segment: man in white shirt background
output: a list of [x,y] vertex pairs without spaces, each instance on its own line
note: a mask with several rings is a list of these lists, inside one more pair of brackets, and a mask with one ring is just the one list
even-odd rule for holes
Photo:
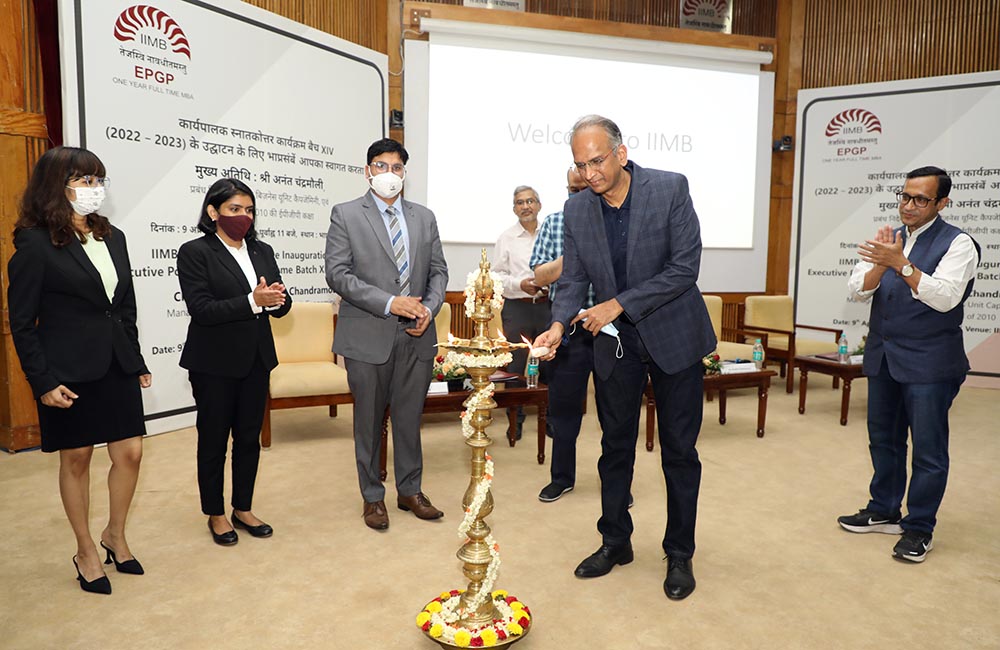
[[[502,279],[505,302],[501,315],[504,334],[509,341],[519,341],[523,335],[530,341],[548,328],[551,316],[550,306],[546,289],[537,285],[534,280],[534,272],[529,263],[538,231],[538,215],[542,207],[537,192],[529,186],[522,185],[515,188],[513,195],[513,211],[519,221],[500,234],[495,246],[492,269]],[[506,370],[519,374],[525,374],[527,350],[514,351],[512,362]],[[516,439],[520,439],[524,415],[522,409],[518,406]],[[546,378],[542,376],[541,381],[545,383]]]

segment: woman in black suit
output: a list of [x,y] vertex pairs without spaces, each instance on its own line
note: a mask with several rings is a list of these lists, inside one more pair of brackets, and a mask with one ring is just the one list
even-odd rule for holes
[[[260,451],[259,439],[271,371],[278,363],[268,318],[285,316],[291,306],[271,247],[257,238],[253,227],[255,200],[252,190],[238,179],[219,179],[208,189],[197,226],[205,235],[184,244],[178,251],[177,268],[182,293],[192,320],[179,364],[188,371],[197,408],[198,451],[198,479],[203,513],[209,516],[208,526],[216,543],[230,546],[239,540],[233,527],[242,528],[255,537],[269,537],[274,530],[252,513],[251,508]],[[224,467],[230,432],[232,436],[232,527],[225,518],[223,492]]]
[[109,183],[103,163],[89,150],[59,146],[45,153],[38,161],[22,199],[14,236],[15,252],[9,263],[8,307],[12,336],[20,362],[37,402],[42,451],[60,453],[59,485],[64,507],[78,543],[74,560],[82,590],[109,595],[111,588],[89,530],[89,494],[90,464],[95,443],[107,443],[112,464],[108,477],[110,516],[99,542],[120,573],[143,574],[125,539],[125,523],[137,481],[145,429],[140,387],[149,387],[152,379],[141,354],[136,323],[136,300],[124,234],[98,213]]

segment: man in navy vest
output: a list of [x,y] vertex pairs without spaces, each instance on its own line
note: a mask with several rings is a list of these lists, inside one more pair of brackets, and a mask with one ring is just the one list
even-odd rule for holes
[[[848,283],[853,301],[873,301],[862,370],[868,378],[868,414],[869,446],[874,472],[870,485],[870,502],[856,514],[839,517],[837,522],[847,531],[858,533],[878,532],[903,535],[892,551],[895,559],[921,563],[932,548],[932,536],[948,476],[948,411],[969,368],[963,341],[963,305],[971,292],[980,254],[979,245],[967,234],[939,218],[939,211],[948,205],[952,181],[945,171],[936,167],[922,167],[909,172],[902,192],[897,193],[902,228],[881,227],[873,239],[861,245],[858,262]],[[913,455],[906,516],[901,518],[901,504],[906,489],[907,433],[912,437]]]

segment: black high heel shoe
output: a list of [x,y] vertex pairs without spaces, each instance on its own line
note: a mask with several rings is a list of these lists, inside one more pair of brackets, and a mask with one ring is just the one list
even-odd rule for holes
[[72,560],[78,575],[77,579],[80,583],[81,589],[86,592],[110,595],[112,592],[112,587],[110,582],[106,575],[99,578],[93,581],[88,581],[84,579],[80,571],[75,555]]
[[102,539],[100,543],[101,547],[107,552],[107,558],[104,563],[109,565],[113,562],[117,571],[121,573],[136,575],[144,575],[144,570],[140,563],[135,558],[119,563],[113,550],[105,544]]

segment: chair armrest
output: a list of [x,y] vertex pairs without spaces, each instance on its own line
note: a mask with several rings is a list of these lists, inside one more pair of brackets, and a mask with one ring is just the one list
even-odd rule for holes
[[745,323],[745,330],[753,332],[768,332],[780,334],[784,334],[793,337],[794,335],[794,331],[785,330],[776,328],[762,327],[764,326],[746,325]]
[[832,332],[835,336],[835,340],[839,340],[839,339],[843,333],[843,329],[830,328],[826,327],[808,325],[797,323],[795,323],[796,328],[801,328],[819,331]]
[[[767,348],[767,341],[768,333],[765,331],[757,331],[746,329],[722,327],[722,335],[731,334],[740,335],[758,338],[760,338],[763,346]],[[740,341],[734,341],[738,343]]]

